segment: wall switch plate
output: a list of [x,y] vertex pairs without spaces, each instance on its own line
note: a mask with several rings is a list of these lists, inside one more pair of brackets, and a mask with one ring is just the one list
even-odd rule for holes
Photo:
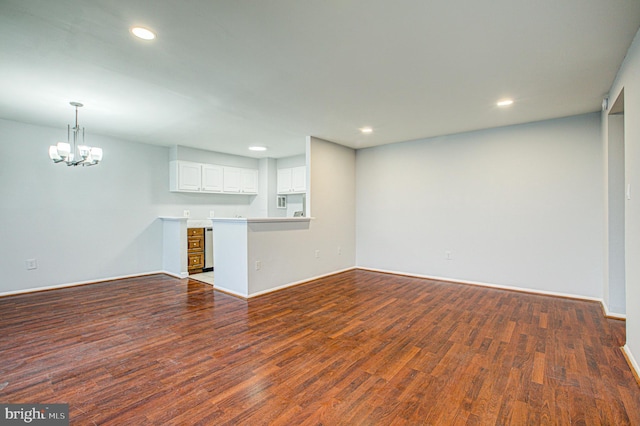
[[315,250],[315,258],[319,258],[320,256],[320,250]]
[[37,260],[35,259],[29,259],[25,260],[25,266],[27,270],[32,270],[37,269]]
[[338,246],[337,250],[337,254],[340,255],[342,254],[342,251],[341,246]]
[[445,254],[446,260],[452,260],[452,252],[450,251],[445,251]]
[[255,262],[255,270],[257,271],[261,269],[261,262],[262,261],[258,260],[256,261]]
[[189,218],[190,216],[190,210],[184,210],[183,213],[183,217]]
[[210,210],[209,213],[209,218],[214,218],[214,210]]

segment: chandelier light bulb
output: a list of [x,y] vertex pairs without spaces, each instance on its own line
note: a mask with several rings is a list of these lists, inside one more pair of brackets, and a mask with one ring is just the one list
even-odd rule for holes
[[68,143],[62,142],[58,142],[57,145],[57,149],[59,156],[63,159],[67,158],[70,154],[70,144]]
[[49,147],[49,158],[55,162],[63,160],[62,159],[59,154],[58,151],[57,147],[54,145],[53,145]]
[[90,155],[92,158],[96,163],[101,161],[103,156],[103,152],[102,148],[94,147],[92,147],[90,151]]

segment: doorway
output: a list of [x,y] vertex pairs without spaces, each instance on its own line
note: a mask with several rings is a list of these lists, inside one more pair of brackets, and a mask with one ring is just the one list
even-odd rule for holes
[[607,204],[608,247],[607,260],[608,267],[607,286],[605,290],[605,301],[611,314],[619,314],[623,316],[626,314],[626,304],[625,241],[625,206],[626,202],[625,149],[624,102],[624,88],[620,93],[610,109],[607,116]]

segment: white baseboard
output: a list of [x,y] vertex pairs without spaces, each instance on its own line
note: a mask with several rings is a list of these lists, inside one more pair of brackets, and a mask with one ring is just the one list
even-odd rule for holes
[[344,272],[352,270],[357,269],[356,267],[351,267],[335,271],[317,276],[306,278],[303,280],[298,281],[285,284],[280,286],[254,293],[250,294],[247,298],[251,298],[259,296],[280,290],[290,287],[306,283],[315,280],[334,275]]
[[606,316],[610,318],[618,319],[622,320],[626,320],[626,316],[625,314],[617,313],[609,311],[608,307],[604,300],[600,300],[603,307]]
[[91,280],[83,281],[40,287],[30,288],[0,293],[0,297],[31,293],[36,292],[52,290],[70,287],[79,286],[122,279],[139,277],[158,274],[166,274],[175,276],[164,271],[150,271],[148,272],[111,277],[107,277]]
[[[227,294],[247,300],[250,296],[236,292],[236,291],[225,288],[215,284],[212,285],[213,289],[213,290],[220,291]],[[207,283],[201,283],[204,284],[209,284]]]
[[640,376],[640,367],[634,357],[627,344],[625,344],[622,348],[631,366],[635,371],[635,373],[636,377]]
[[161,271],[158,273],[162,273],[176,278],[181,279],[187,278],[189,277],[189,273],[187,272],[180,273],[178,274],[167,271]]
[[596,301],[602,303],[602,299],[593,297],[557,292],[541,290],[512,286],[508,286],[482,282],[464,280],[442,277],[432,276],[395,271],[363,267],[356,267],[359,269],[371,271],[412,277],[430,279],[430,280],[472,285],[508,290],[541,295],[546,295],[567,298],[581,300]]

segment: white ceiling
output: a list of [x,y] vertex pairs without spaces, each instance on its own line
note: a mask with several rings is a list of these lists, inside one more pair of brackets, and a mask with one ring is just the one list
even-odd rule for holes
[[[640,24],[640,1],[636,0],[245,0],[214,1],[198,0],[0,0],[0,118],[47,125],[61,128],[43,147],[66,137],[66,125],[74,120],[69,100],[85,103],[79,117],[89,136],[96,133],[163,146],[177,144],[242,155],[280,157],[303,153],[305,136],[310,135],[357,148],[597,111]],[[130,36],[131,25],[144,25],[156,31],[159,38],[149,43]],[[266,154],[251,154],[246,148],[253,143],[270,147]],[[516,104],[504,110],[495,106],[496,100],[511,96]],[[374,134],[361,135],[359,127],[373,126]]]

